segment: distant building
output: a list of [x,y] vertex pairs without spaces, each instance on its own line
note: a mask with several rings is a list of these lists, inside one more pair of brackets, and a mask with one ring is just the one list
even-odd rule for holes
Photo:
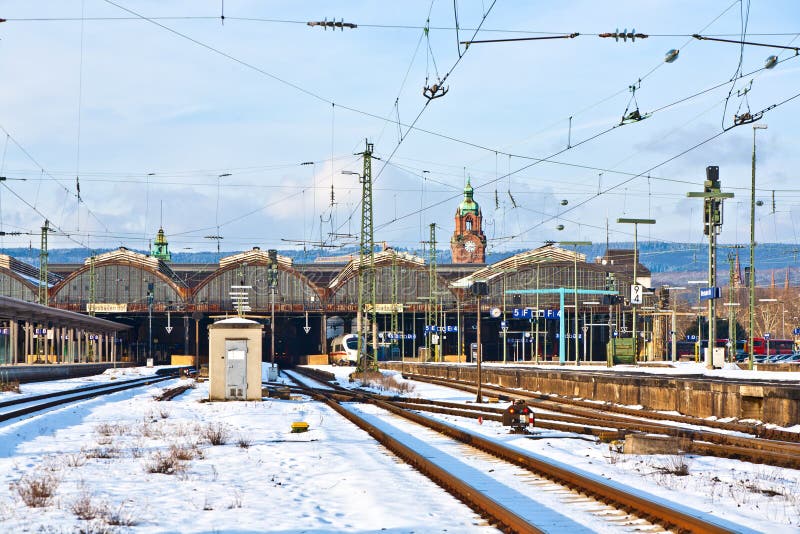
[[486,246],[486,237],[482,230],[482,214],[478,203],[473,200],[473,190],[468,177],[464,192],[464,198],[457,208],[455,216],[455,229],[450,243],[451,247],[452,260],[453,264],[484,264],[486,260],[485,250]]
[[161,226],[157,233],[154,245],[151,252],[151,256],[166,262],[171,262],[171,255],[168,248],[168,243],[163,229]]

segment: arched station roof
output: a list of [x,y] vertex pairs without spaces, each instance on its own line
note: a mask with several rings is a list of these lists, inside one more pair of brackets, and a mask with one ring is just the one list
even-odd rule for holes
[[[268,253],[257,248],[220,259],[220,268],[197,286],[192,295],[192,299],[195,309],[213,312],[231,310],[235,308],[230,295],[232,286],[251,286],[247,289],[249,305],[253,312],[271,310],[270,261]],[[278,254],[277,259],[278,274],[275,289],[275,303],[277,311],[320,310],[324,300],[324,289],[316,285],[303,273],[294,268],[292,259]]]
[[52,305],[59,308],[83,312],[88,311],[89,304],[94,300],[97,311],[104,310],[103,306],[120,306],[113,311],[135,312],[148,310],[148,285],[153,283],[153,296],[154,310],[176,309],[182,307],[189,289],[162,260],[119,247],[120,249],[95,256],[86,259],[83,266],[72,273],[50,291],[50,300]]

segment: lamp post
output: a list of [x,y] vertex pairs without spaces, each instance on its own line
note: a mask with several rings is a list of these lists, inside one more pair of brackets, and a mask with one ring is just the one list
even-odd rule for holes
[[705,309],[703,306],[693,306],[691,310],[697,310],[698,328],[697,350],[695,355],[696,357],[696,362],[699,358],[699,355],[702,349],[702,338],[701,321],[702,315],[701,311]]
[[480,307],[481,296],[479,293],[476,297],[476,339],[477,343],[476,352],[477,382],[477,390],[476,403],[482,403],[482,380],[481,371],[482,357],[481,334],[481,312]]
[[729,307],[728,322],[728,336],[729,352],[728,357],[729,361],[735,362],[736,358],[737,332],[736,334],[736,322],[735,318],[736,314],[736,307],[741,305],[737,302],[727,302],[722,305]]
[[590,339],[589,342],[589,355],[588,360],[593,362],[593,346],[591,340],[592,329],[594,317],[594,305],[600,305],[600,301],[589,301],[581,303],[585,306],[587,305],[590,306],[590,316],[588,326],[584,309],[584,324],[583,328],[584,338],[584,358],[586,361],[587,351],[586,337],[587,331]]
[[[670,339],[671,343],[671,359],[674,363],[677,358],[677,333],[676,316],[677,296],[675,297],[670,297],[672,304]],[[675,290],[685,290],[687,287],[677,286],[667,286],[668,291]]]
[[576,366],[580,365],[579,352],[578,325],[578,309],[579,311],[577,293],[577,246],[592,246],[592,241],[560,241],[559,244],[562,245],[573,246],[574,250],[574,266],[573,289],[573,294],[575,307],[574,312],[574,340],[575,360]]
[[147,286],[148,319],[148,362],[146,363],[153,364],[152,336],[152,315],[154,299],[154,283],[150,282]]
[[488,294],[488,285],[486,281],[475,281],[471,287],[471,292],[476,298],[476,353],[477,383],[477,390],[476,403],[482,403],[482,381],[481,370],[482,356],[481,333],[481,297]]
[[271,317],[270,321],[271,341],[271,354],[270,361],[272,367],[275,363],[275,291],[277,283],[278,274],[277,255],[277,250],[273,249],[268,250],[268,255],[270,263],[268,274],[269,283],[271,292]]
[[749,259],[750,265],[748,285],[749,285],[749,310],[748,355],[748,369],[752,370],[754,363],[753,341],[754,335],[754,316],[755,294],[755,209],[756,202],[755,197],[756,169],[756,130],[761,129],[767,129],[767,124],[753,124],[753,139],[752,162],[750,216],[750,236]]
[[[656,220],[652,219],[630,218],[618,218],[617,223],[634,225],[634,249],[633,272],[633,285],[639,285],[637,280],[638,258],[638,224],[655,224]],[[631,302],[632,312],[632,330],[633,344],[634,362],[638,362],[638,349],[637,326],[637,309],[633,302]]]

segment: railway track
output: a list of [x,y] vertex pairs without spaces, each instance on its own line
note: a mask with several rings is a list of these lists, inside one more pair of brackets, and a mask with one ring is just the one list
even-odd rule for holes
[[0,402],[0,422],[43,411],[50,408],[86,399],[153,384],[172,379],[178,376],[177,369],[175,372],[161,375],[154,375],[147,377],[106,384],[85,387],[45,394],[27,396]]
[[[536,415],[538,427],[597,436],[612,431],[617,432],[617,439],[622,439],[626,434],[635,432],[660,435],[674,438],[678,447],[685,452],[734,459],[786,468],[800,469],[800,446],[798,434],[777,429],[757,430],[762,425],[749,425],[705,420],[692,417],[642,410],[533,393],[483,383],[482,390],[501,400],[525,399]],[[403,377],[474,393],[478,389],[475,385],[457,381],[439,379],[417,375],[404,374]],[[492,407],[483,407],[484,411],[493,412]],[[458,405],[445,407],[457,409]],[[466,413],[453,415],[471,416]],[[668,424],[663,421],[682,425]]]
[[[334,410],[367,432],[382,444],[500,528],[508,532],[583,531],[587,522],[607,521],[608,529],[641,530],[667,529],[677,532],[743,532],[748,530],[722,520],[709,520],[681,505],[676,505],[642,492],[612,484],[598,476],[579,471],[571,467],[417,413],[420,403],[409,409],[403,402],[359,391],[343,390],[326,384],[326,390],[299,386],[299,390],[327,404]],[[509,464],[523,470],[523,474],[504,475],[499,479],[485,480],[488,472],[507,472]],[[484,475],[476,481],[461,477],[460,473],[472,471],[462,468],[464,461]],[[539,494],[562,495],[561,504],[544,503],[537,498]],[[433,450],[424,446],[446,438],[450,442]],[[551,515],[553,508],[569,509],[569,517]],[[511,486],[511,496],[506,501],[502,488]],[[367,411],[351,401],[374,407]],[[327,381],[324,375],[315,372],[315,378]],[[404,423],[397,425],[395,418],[402,418]],[[443,455],[445,459],[439,463],[435,459]],[[434,440],[430,431],[440,436]],[[505,466],[498,469],[498,460]],[[520,480],[528,485],[518,486]]]

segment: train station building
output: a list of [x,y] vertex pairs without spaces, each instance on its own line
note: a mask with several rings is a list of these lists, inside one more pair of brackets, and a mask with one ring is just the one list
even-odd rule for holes
[[[120,361],[143,362],[149,353],[158,362],[167,362],[172,354],[197,355],[202,365],[208,354],[208,326],[221,318],[238,314],[264,324],[264,358],[280,361],[310,354],[326,354],[331,337],[355,330],[359,291],[359,257],[301,263],[257,247],[224,257],[215,264],[183,264],[171,262],[166,233],[160,228],[152,251],[147,255],[124,247],[88,258],[81,264],[49,264],[47,272],[12,257],[0,255],[0,295],[24,302],[44,302],[51,308],[120,325],[127,328],[97,330],[99,335],[115,335],[112,351]],[[516,316],[514,310],[545,310],[558,308],[558,297],[552,294],[510,296],[508,290],[569,288],[600,291],[619,290],[623,310],[632,278],[632,251],[617,251],[591,261],[576,251],[550,243],[491,264],[485,264],[486,240],[482,227],[482,213],[468,182],[456,211],[454,229],[450,241],[452,262],[440,263],[385,245],[374,253],[376,330],[381,345],[390,346],[388,358],[454,359],[463,361],[476,337],[477,304],[469,289],[476,280],[488,283],[488,294],[479,302],[484,331],[482,342],[486,359],[513,360],[530,359],[532,354],[550,358],[557,348],[559,331],[547,317]],[[567,291],[565,312],[569,318],[579,317],[581,326],[609,323],[609,307],[602,299],[581,295],[577,300]],[[605,360],[605,347],[612,335],[610,329],[597,326],[586,332],[586,344],[569,344],[568,351],[578,350],[582,359]],[[20,338],[4,333],[0,346],[6,346],[4,363],[25,363],[30,350],[16,348]],[[14,330],[12,310],[0,315],[0,332]],[[638,280],[649,280],[648,268],[638,265]],[[566,335],[583,339],[584,333],[569,326]],[[276,353],[270,354],[273,331]],[[35,328],[29,337],[39,343]]]

